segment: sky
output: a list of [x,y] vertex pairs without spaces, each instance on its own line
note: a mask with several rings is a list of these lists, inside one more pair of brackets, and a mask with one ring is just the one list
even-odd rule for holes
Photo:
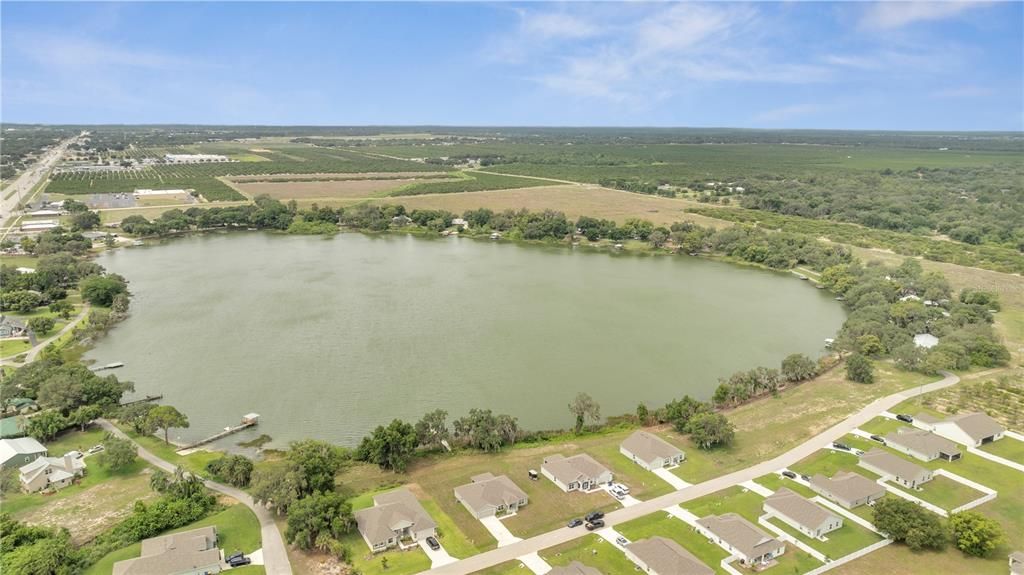
[[0,121],[43,123],[165,123],[315,125],[659,126],[927,130],[1024,130],[1024,2],[966,2],[548,3],[243,3],[4,3],[0,4]]

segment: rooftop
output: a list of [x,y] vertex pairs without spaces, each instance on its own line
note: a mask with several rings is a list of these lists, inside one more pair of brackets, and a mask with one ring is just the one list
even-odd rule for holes
[[854,472],[845,471],[836,473],[831,479],[819,473],[811,477],[810,484],[816,486],[831,493],[838,498],[848,501],[854,501],[880,493],[884,493],[885,488],[864,476]]
[[784,546],[781,542],[766,533],[736,513],[727,513],[719,516],[709,516],[698,520],[697,523],[707,529],[734,548],[750,558],[755,558]]
[[596,478],[608,472],[608,469],[587,454],[582,453],[567,458],[559,454],[550,456],[544,459],[543,466],[560,481],[567,484],[584,479]]
[[713,575],[714,571],[673,540],[658,536],[652,537],[628,544],[626,549],[640,559],[652,570],[660,574],[673,575]]
[[375,544],[385,542],[394,535],[396,531],[412,526],[417,530],[421,530],[436,527],[435,523],[413,494],[403,487],[396,490],[374,496],[374,506],[354,513],[359,531],[370,541]]
[[548,575],[603,575],[598,569],[583,564],[577,561],[573,561],[568,566],[554,567],[552,570],[548,572]]
[[645,431],[640,430],[635,432],[622,442],[621,446],[641,459],[648,462],[658,458],[668,459],[682,454],[682,451],[661,438]]
[[915,451],[926,454],[941,453],[955,455],[961,453],[956,444],[949,440],[928,431],[903,427],[894,432],[891,432],[885,436],[886,443],[896,444]]
[[944,421],[954,424],[975,441],[980,441],[988,437],[1005,432],[1005,428],[995,420],[986,414],[979,412],[973,412],[952,416]]
[[861,460],[864,461],[890,475],[910,480],[920,479],[929,474],[929,471],[923,467],[896,455],[877,447],[865,453],[861,456]]
[[828,520],[837,516],[791,490],[783,487],[765,499],[764,505],[768,506],[789,518],[810,529],[816,529]]
[[526,493],[522,490],[506,475],[496,476],[486,473],[472,477],[472,482],[455,488],[456,496],[472,508],[476,510],[483,510],[490,507],[499,507],[511,505],[527,498]]

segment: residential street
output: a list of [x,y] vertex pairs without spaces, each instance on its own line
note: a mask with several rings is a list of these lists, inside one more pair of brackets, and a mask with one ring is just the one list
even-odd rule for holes
[[35,186],[62,157],[68,146],[82,138],[86,133],[84,132],[76,136],[66,139],[49,151],[30,168],[25,171],[3,191],[4,198],[0,202],[0,224],[7,225],[7,221],[14,216],[14,211],[20,201],[29,199],[28,195]]
[[[25,353],[26,357],[24,362],[20,364],[11,364],[14,365],[26,365],[34,361],[38,355],[45,347],[71,330],[88,315],[89,306],[85,305],[78,315],[66,324],[60,331],[39,343]],[[0,365],[7,364],[8,361],[22,354],[18,354],[5,358],[0,358]]]
[[[772,459],[741,470],[609,513],[604,518],[607,526],[611,527],[718,491],[756,478],[794,464],[816,452],[821,446],[835,441],[884,412],[910,398],[954,385],[960,381],[959,377],[949,372],[944,372],[941,380],[877,399],[853,415],[792,449]],[[456,563],[431,569],[427,573],[433,575],[465,575],[584,536],[589,532],[579,528],[573,529],[564,527],[559,529],[464,559]]]
[[[207,487],[233,498],[250,508],[256,515],[261,526],[262,550],[265,570],[268,575],[291,575],[292,571],[283,539],[274,519],[273,513],[263,506],[255,503],[250,495],[236,488],[208,480],[203,481]],[[140,458],[161,469],[173,473],[176,467],[136,444]],[[104,419],[98,419],[97,423],[104,429],[119,437],[131,440],[128,436],[110,422]]]

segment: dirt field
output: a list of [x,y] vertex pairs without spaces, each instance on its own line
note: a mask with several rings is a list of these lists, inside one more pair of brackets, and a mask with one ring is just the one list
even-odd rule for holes
[[688,207],[698,205],[687,200],[673,199],[608,189],[594,186],[563,185],[488,191],[382,198],[378,201],[401,204],[408,209],[424,208],[431,209],[444,209],[460,214],[469,209],[488,208],[496,211],[525,208],[534,211],[550,209],[564,212],[569,218],[574,219],[582,215],[613,220],[620,223],[629,218],[640,218],[649,220],[658,225],[668,226],[678,221],[691,221],[698,224],[717,228],[728,227],[731,223],[683,211]]
[[292,181],[270,182],[234,183],[234,187],[249,198],[265,194],[280,200],[320,198],[334,198],[341,199],[354,198],[363,199],[383,196],[400,187],[421,181],[417,178],[399,179],[364,179],[309,181]]
[[57,499],[46,505],[35,509],[17,518],[30,524],[69,528],[74,543],[83,543],[91,540],[129,515],[136,501],[148,501],[159,496],[149,488],[149,472],[143,472],[133,477],[113,479],[66,498]]

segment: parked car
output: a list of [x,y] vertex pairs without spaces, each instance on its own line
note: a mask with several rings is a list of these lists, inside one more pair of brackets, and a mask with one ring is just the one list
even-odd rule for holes
[[237,552],[231,555],[230,555],[225,558],[225,563],[229,564],[233,561],[241,558],[245,556],[243,552]]
[[797,475],[793,472],[788,470],[782,471],[782,475],[791,479],[796,479]]
[[836,449],[844,450],[849,451],[851,450],[850,446],[840,442],[833,442],[832,446]]
[[626,537],[619,535],[616,539],[616,543],[620,545],[621,546],[625,546],[629,544],[629,540],[625,538]]
[[630,491],[629,487],[621,483],[616,483],[611,486],[613,490],[618,490],[625,494],[629,494],[631,492]]
[[896,417],[897,420],[902,421],[908,423],[912,423],[913,421],[913,417],[909,415],[905,414],[898,414]]
[[601,528],[605,526],[605,522],[601,519],[596,519],[591,521],[586,524],[586,530],[592,531],[596,529]]
[[251,558],[243,556],[239,557],[228,563],[232,567],[238,567],[251,564]]
[[596,520],[600,519],[604,517],[604,513],[600,511],[593,511],[589,513],[583,518],[588,522],[592,522]]
[[625,499],[626,496],[627,495],[618,490],[611,490],[610,492],[615,499],[620,500],[620,501]]
[[427,544],[431,549],[436,551],[442,548],[434,536],[430,536],[425,539]]
[[570,520],[567,525],[570,528],[574,528],[579,526],[583,524],[585,522],[581,519],[579,518],[575,518],[571,520]]
[[801,479],[808,482],[810,481],[810,477],[807,475],[800,475]]
[[878,435],[872,435],[871,434],[870,439],[880,443],[884,445],[886,444],[886,442],[884,438]]
[[92,454],[100,452],[105,450],[105,447],[102,445],[95,445],[87,450],[87,453]]

